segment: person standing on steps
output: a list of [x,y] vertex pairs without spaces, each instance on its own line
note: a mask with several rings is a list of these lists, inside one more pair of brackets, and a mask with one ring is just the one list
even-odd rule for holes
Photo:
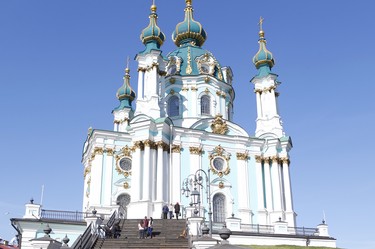
[[148,230],[149,222],[147,218],[147,217],[146,215],[143,221],[144,234],[144,238],[145,236],[147,239],[147,234]]
[[139,239],[144,239],[144,229],[143,224],[144,224],[143,220],[139,220],[141,221],[138,223],[139,237]]
[[180,206],[178,202],[177,202],[174,207],[174,209],[176,216],[177,221],[180,213]]
[[162,209],[163,217],[163,219],[167,219],[167,215],[169,211],[168,205],[166,204],[165,204]]
[[173,205],[174,204],[170,203],[169,208],[169,219],[172,219],[173,217]]
[[153,235],[153,233],[152,235],[153,229],[153,219],[151,216],[149,222],[148,226],[148,230],[147,234],[150,235],[151,240]]

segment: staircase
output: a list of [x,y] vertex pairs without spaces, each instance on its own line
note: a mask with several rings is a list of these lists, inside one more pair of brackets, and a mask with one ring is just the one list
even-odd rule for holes
[[120,224],[121,230],[121,236],[118,238],[113,238],[99,239],[95,245],[94,249],[123,249],[127,248],[138,249],[152,248],[157,249],[157,248],[180,249],[189,249],[189,243],[188,239],[184,238],[180,238],[180,234],[182,233],[186,226],[186,220],[165,219],[154,219],[153,226],[153,238],[139,239],[139,235],[138,224],[141,219],[127,219],[125,220],[121,220]]

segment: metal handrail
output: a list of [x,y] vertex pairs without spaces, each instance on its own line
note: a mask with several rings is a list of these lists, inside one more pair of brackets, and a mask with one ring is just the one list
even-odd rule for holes
[[[84,222],[85,218],[93,215],[92,214],[88,212],[70,211],[52,210],[48,210],[42,209],[41,214],[41,218],[44,219],[58,220],[71,221]],[[105,220],[110,218],[113,214],[110,216],[107,214],[96,214],[101,217]]]

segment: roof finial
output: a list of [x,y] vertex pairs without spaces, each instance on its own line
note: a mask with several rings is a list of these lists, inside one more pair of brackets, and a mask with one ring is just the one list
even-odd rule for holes
[[129,55],[127,58],[127,65],[125,71],[126,75],[129,75],[130,70],[129,67]]
[[192,4],[192,0],[185,0],[186,4],[186,6],[191,6]]
[[263,26],[264,18],[260,17],[259,23],[258,23],[260,31],[259,32],[259,37],[262,39],[264,39],[264,35]]
[[156,13],[157,7],[155,4],[155,0],[152,0],[151,12],[152,11],[154,13]]

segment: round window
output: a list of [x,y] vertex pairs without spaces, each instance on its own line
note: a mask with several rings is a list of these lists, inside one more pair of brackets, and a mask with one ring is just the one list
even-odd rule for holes
[[212,165],[216,171],[220,172],[225,170],[226,166],[226,160],[225,162],[224,158],[220,157],[215,157],[212,161]]
[[122,158],[119,162],[119,166],[121,169],[122,170],[127,172],[131,171],[132,164],[132,160],[130,158],[126,157]]

